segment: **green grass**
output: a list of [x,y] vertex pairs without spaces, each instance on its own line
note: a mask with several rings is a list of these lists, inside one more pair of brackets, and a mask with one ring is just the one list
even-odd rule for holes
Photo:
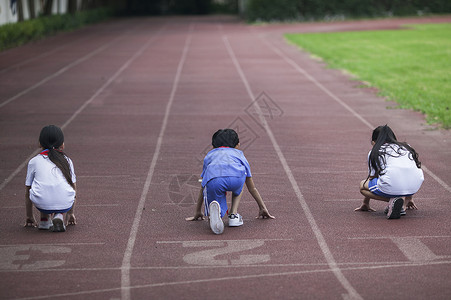
[[334,33],[297,34],[287,34],[286,38],[308,52],[323,59],[330,67],[347,70],[359,80],[366,82],[380,91],[380,95],[397,102],[401,108],[413,109],[424,113],[428,122],[432,124],[441,124],[444,128],[451,129],[451,23],[439,24],[416,25],[407,27],[403,30],[385,31],[369,31]]

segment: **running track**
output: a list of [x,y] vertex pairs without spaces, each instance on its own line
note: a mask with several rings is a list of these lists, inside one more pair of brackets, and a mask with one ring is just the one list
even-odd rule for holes
[[[107,22],[0,53],[0,238],[0,299],[184,299],[451,299],[451,134],[424,124],[424,118],[416,112],[385,108],[391,105],[337,71],[328,69],[284,41],[281,33],[382,29],[395,29],[404,23],[451,22],[451,17],[250,27],[225,17],[159,18],[124,19]],[[244,196],[239,210],[244,217],[244,227],[227,229],[221,236],[212,235],[206,222],[188,222],[183,219],[192,215],[202,159],[214,130],[231,126],[238,130],[258,188],[275,220],[256,220],[257,206],[248,193]],[[37,153],[37,140],[40,129],[47,124],[62,125],[66,136],[66,151],[76,164],[78,193],[76,213],[78,224],[62,235],[24,227],[24,184],[27,161]],[[373,202],[376,213],[353,212],[361,201],[357,183],[366,176],[366,159],[371,131],[375,126],[387,123],[394,129],[399,138],[412,144],[418,151],[425,168],[425,183],[415,199],[419,209],[398,220],[385,220],[383,213],[384,203]]]

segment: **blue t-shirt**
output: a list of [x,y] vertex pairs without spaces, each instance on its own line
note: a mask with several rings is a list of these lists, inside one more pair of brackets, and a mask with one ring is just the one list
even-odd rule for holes
[[234,148],[222,147],[218,147],[220,148],[215,148],[208,152],[205,158],[204,157],[203,170],[201,175],[202,179],[202,188],[212,179],[218,177],[252,177],[249,164],[242,151]]

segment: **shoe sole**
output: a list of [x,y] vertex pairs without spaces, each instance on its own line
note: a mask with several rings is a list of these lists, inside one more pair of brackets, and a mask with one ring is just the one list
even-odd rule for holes
[[38,225],[38,229],[41,230],[50,230],[51,229],[53,225],[49,224],[48,226],[44,226]]
[[53,227],[51,226],[47,227],[49,228],[43,227],[38,227],[39,230],[49,230]]
[[236,224],[231,223],[233,224],[229,223],[229,227],[238,227],[243,225],[243,222]]
[[64,225],[63,220],[58,218],[55,218],[51,221],[53,221],[52,231],[55,232],[65,232],[66,229]]
[[387,214],[387,219],[399,219],[401,216],[401,212],[403,205],[403,199],[401,198],[396,198],[392,200],[390,200],[388,213]]
[[214,201],[210,203],[209,208],[209,221],[211,230],[216,234],[222,234],[224,230],[224,224],[221,217],[220,212],[220,206],[218,202]]
[[229,221],[228,226],[231,227],[237,227],[242,226],[244,222],[243,222],[241,218],[241,222],[239,221],[231,221],[235,219],[230,219],[229,217]]

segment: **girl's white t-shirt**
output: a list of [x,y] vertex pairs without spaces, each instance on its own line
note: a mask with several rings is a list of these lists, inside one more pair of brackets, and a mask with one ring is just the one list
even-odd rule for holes
[[[386,144],[383,146],[387,154],[385,155],[385,167],[384,174],[380,175],[377,184],[380,191],[390,195],[408,195],[415,194],[419,189],[424,181],[424,177],[422,169],[417,167],[415,162],[410,154],[410,152],[403,148],[398,151],[400,147],[395,144],[390,145]],[[370,175],[374,175],[374,170],[370,170]],[[382,160],[380,164],[384,164]],[[371,152],[370,150],[368,157]]]
[[[47,155],[39,154],[30,160],[28,164],[27,174],[25,184],[27,186],[31,186],[30,193],[30,199],[36,207],[46,210],[61,210],[71,208],[74,202],[76,192],[69,184],[58,167],[49,159]],[[76,183],[76,178],[72,161],[66,156],[69,163],[72,176],[72,181]]]

